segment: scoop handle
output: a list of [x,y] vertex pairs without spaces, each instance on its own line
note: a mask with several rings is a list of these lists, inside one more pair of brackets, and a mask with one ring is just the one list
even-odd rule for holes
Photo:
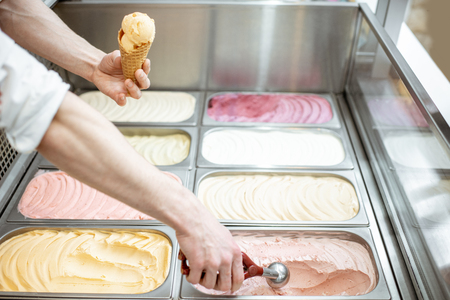
[[[242,256],[243,265],[244,271],[244,279],[247,279],[256,276],[262,276],[264,272],[264,268],[261,267],[257,265],[243,252],[241,252]],[[186,261],[186,257],[182,251],[180,250],[178,255],[178,259],[181,260],[181,271],[182,275],[184,275],[188,276],[190,272],[190,269]],[[202,276],[203,278],[203,273]]]

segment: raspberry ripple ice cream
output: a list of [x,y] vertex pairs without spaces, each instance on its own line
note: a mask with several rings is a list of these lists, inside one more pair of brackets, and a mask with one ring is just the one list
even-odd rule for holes
[[207,112],[208,116],[217,121],[226,122],[253,122],[286,123],[319,124],[328,122],[332,119],[333,115],[330,103],[324,98],[320,96],[311,94],[253,94],[227,93],[215,96],[209,101]]
[[128,97],[126,105],[122,107],[110,98],[99,91],[83,93],[80,97],[82,99],[101,113],[109,120],[115,122],[181,122],[186,120],[194,114],[195,104],[195,99],[191,94],[180,92],[150,92],[146,91],[142,92],[142,97],[138,100]]
[[245,280],[239,291],[225,293],[213,290],[208,290],[196,284],[197,289],[208,294],[278,296],[318,296],[341,295],[365,295],[374,289],[377,283],[377,273],[369,251],[364,246],[357,242],[333,238],[300,237],[296,238],[279,236],[253,237],[247,232],[233,237],[241,248],[258,266],[267,267],[273,262],[282,262],[290,269],[290,280],[285,287],[278,289],[270,288],[263,277],[255,277]]
[[171,242],[164,236],[156,233],[120,230],[116,231],[81,229],[65,230],[48,230],[33,230],[13,237],[3,242],[0,246],[0,291],[38,292],[65,293],[90,293],[137,294],[150,292],[160,286],[166,279],[169,271],[172,249]]
[[[63,172],[47,172],[32,179],[26,188],[19,203],[18,208],[19,212],[27,218],[40,219],[107,219],[150,220],[154,218],[143,213],[82,183]],[[175,175],[171,173],[165,172],[164,173],[181,184],[181,180]]]
[[307,130],[291,131],[273,130],[269,131],[259,130],[244,130],[224,129],[222,130],[213,130],[205,134],[203,138],[202,154],[205,159],[215,164],[236,165],[285,165],[292,166],[296,165],[301,166],[330,166],[338,164],[345,160],[345,153],[342,142],[337,136],[327,132]]
[[355,189],[351,183],[343,179],[334,177],[294,176],[288,175],[229,175],[225,176],[214,176],[203,179],[200,183],[197,194],[200,201],[219,219],[250,220],[273,220],[296,221],[341,221],[353,218],[359,212],[359,204]]

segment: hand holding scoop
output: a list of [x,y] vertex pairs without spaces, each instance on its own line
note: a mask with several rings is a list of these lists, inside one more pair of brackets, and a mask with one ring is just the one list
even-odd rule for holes
[[[268,268],[261,267],[255,264],[246,254],[242,252],[243,265],[244,271],[244,280],[256,276],[260,276],[265,277],[268,284],[270,286],[273,288],[282,288],[288,283],[290,276],[289,270],[284,264],[277,262],[270,264]],[[189,275],[190,270],[188,264],[187,266],[186,258],[183,252],[180,250],[178,257],[182,262],[181,267],[181,273],[184,275]]]

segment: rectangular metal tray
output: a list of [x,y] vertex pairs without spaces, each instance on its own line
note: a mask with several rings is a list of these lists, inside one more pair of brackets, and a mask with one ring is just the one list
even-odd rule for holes
[[351,219],[343,221],[292,221],[272,220],[268,221],[262,220],[242,220],[222,219],[218,220],[224,225],[247,226],[336,226],[340,227],[345,226],[368,226],[369,224],[364,204],[368,199],[367,193],[363,182],[358,181],[351,170],[333,171],[317,171],[295,170],[278,170],[260,169],[256,170],[242,169],[225,169],[221,170],[201,169],[197,169],[195,182],[194,193],[198,195],[199,186],[202,180],[206,178],[225,175],[251,175],[260,174],[280,175],[307,176],[307,175],[320,177],[329,176],[340,178],[345,180],[352,184],[356,192],[359,205],[359,210],[355,217]]
[[[338,109],[337,108],[337,100],[333,94],[328,94],[296,93],[281,93],[259,92],[219,92],[221,93],[208,92],[203,105],[203,109],[202,126],[241,126],[245,127],[258,126],[289,127],[306,127],[341,128],[341,122],[342,118]],[[320,124],[290,123],[279,123],[257,122],[224,122],[216,121],[210,117],[207,112],[208,108],[208,104],[212,97],[223,94],[227,94],[229,93],[252,94],[291,94],[298,95],[307,94],[320,96],[326,99],[330,104],[332,111],[333,115],[332,119],[328,122]]]
[[[191,95],[196,99],[195,104],[194,112],[192,116],[186,120],[179,122],[112,122],[117,126],[162,126],[160,127],[169,126],[196,126],[199,121],[199,115],[201,114],[202,106],[204,102],[205,93],[202,92],[178,91],[187,93]],[[84,94],[82,93],[93,91],[91,90],[79,90],[75,93],[78,95]]]
[[[6,216],[6,222],[11,223],[17,222],[27,224],[40,224],[44,223],[49,224],[70,224],[77,226],[76,224],[119,224],[138,225],[147,224],[151,225],[154,224],[158,225],[163,224],[157,220],[127,220],[107,219],[103,220],[99,219],[42,219],[28,218],[19,212],[18,205],[25,190],[30,181],[38,174],[36,173],[53,172],[58,171],[58,169],[44,169],[38,168],[38,163],[36,163],[30,167],[11,199],[5,211],[3,216]],[[184,169],[177,169],[166,167],[160,167],[159,170],[171,172],[176,175],[181,179],[184,186],[189,188],[190,184],[189,179],[189,171]]]
[[[127,126],[117,127],[122,134],[128,134],[133,135],[137,134],[146,135],[151,135],[149,134],[158,135],[169,134],[184,133],[189,135],[191,139],[190,150],[187,158],[180,163],[168,166],[166,167],[172,167],[176,168],[183,167],[187,169],[191,169],[193,167],[196,154],[197,145],[198,141],[198,131],[196,127],[155,127]],[[41,168],[54,168],[55,166],[45,158],[38,158],[41,160],[39,166]],[[162,166],[156,166],[159,167],[164,167]]]
[[[200,132],[197,159],[197,167],[214,168],[263,168],[286,169],[305,169],[328,170],[334,170],[353,169],[354,167],[355,156],[347,133],[343,130],[330,128],[326,129],[322,128],[280,128],[267,126],[265,127],[254,127],[250,128],[238,127],[204,127],[200,128]],[[278,131],[293,132],[306,131],[327,132],[335,136],[341,140],[345,153],[345,158],[341,163],[331,166],[318,166],[310,165],[312,166],[298,165],[239,165],[229,164],[225,165],[212,163],[205,158],[202,153],[203,144],[203,140],[205,136],[214,131],[219,131],[221,130],[237,130],[260,131],[260,132],[267,131]]]
[[173,299],[173,288],[174,278],[178,269],[175,269],[178,252],[178,245],[174,230],[167,226],[132,226],[134,227],[105,225],[98,226],[90,225],[79,225],[73,226],[69,225],[65,226],[55,226],[47,224],[28,226],[20,224],[7,224],[0,227],[0,244],[6,240],[15,236],[32,230],[47,229],[65,230],[72,229],[90,229],[116,231],[118,230],[137,231],[143,231],[159,233],[166,237],[171,241],[172,247],[171,260],[169,273],[164,283],[156,289],[147,293],[139,294],[114,294],[60,293],[15,292],[0,292],[0,299],[23,298],[31,297],[36,298],[53,298],[57,297],[64,298],[76,298],[99,299],[121,299],[125,298],[130,299]]
[[181,299],[262,299],[325,299],[329,300],[340,299],[375,299],[379,300],[391,298],[378,256],[370,229],[366,228],[315,228],[311,227],[307,228],[292,228],[294,227],[281,228],[265,227],[261,228],[239,227],[229,227],[231,232],[246,232],[254,236],[277,236],[282,235],[290,238],[295,237],[337,238],[356,242],[362,245],[368,250],[372,257],[372,261],[377,272],[378,281],[376,287],[369,294],[354,296],[232,296],[210,295],[203,293],[198,290],[191,284],[187,282],[185,277],[178,273],[175,275],[182,277],[181,281],[180,296]]

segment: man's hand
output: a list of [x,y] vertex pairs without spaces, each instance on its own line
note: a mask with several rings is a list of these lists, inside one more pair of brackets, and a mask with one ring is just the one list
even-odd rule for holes
[[[239,289],[244,279],[241,250],[232,237],[231,233],[213,217],[208,214],[196,224],[189,224],[187,230],[183,233],[177,232],[177,236],[181,249],[189,262],[190,273],[187,277],[187,281],[193,284],[199,283],[207,288],[225,291],[235,291]],[[201,273],[205,273],[203,277]]]
[[138,69],[135,74],[137,81],[137,85],[130,79],[125,79],[122,71],[120,51],[116,50],[104,56],[100,63],[95,69],[92,78],[92,82],[96,85],[99,90],[117,102],[118,105],[123,106],[126,104],[126,96],[128,95],[138,100],[142,95],[140,89],[147,89],[150,85],[150,81],[148,77],[150,70],[150,63],[149,59],[146,59],[141,69]]

